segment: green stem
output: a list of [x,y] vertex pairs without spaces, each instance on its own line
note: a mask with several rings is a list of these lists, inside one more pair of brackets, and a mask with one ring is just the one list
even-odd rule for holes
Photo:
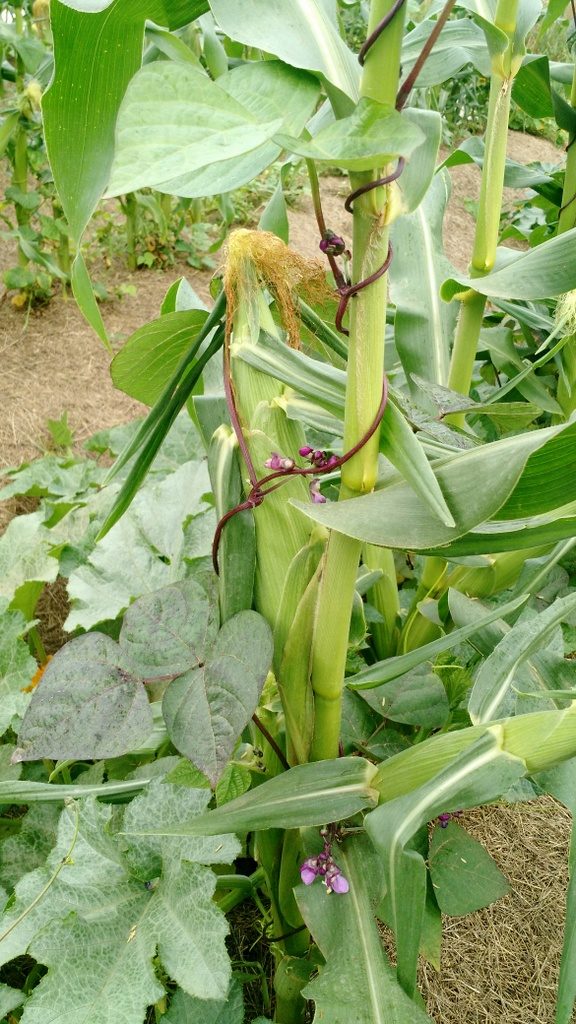
[[[315,715],[311,760],[338,757],[339,749],[342,702],[351,612],[361,545],[358,541],[332,532],[327,543],[320,583],[312,649],[312,683]],[[387,274],[354,296],[350,304],[350,334],[344,426],[344,450],[354,447],[368,430],[378,410],[382,394],[387,291]],[[389,242],[388,209],[389,187],[382,187],[366,192],[354,201],[352,280],[355,284],[375,273],[386,260]],[[401,8],[366,54],[359,94],[394,107],[398,87],[405,8]],[[379,431],[342,469],[342,498],[371,491],[376,481],[379,439]],[[368,28],[368,36],[393,7],[393,0],[372,0]],[[351,177],[351,184],[354,189],[381,176],[379,168]]]
[[344,683],[349,631],[357,570],[361,547],[360,542],[331,531],[327,544],[320,583],[312,650],[312,684],[315,700],[315,716],[311,760],[319,760],[337,757],[339,753],[342,691]]
[[[564,184],[563,189],[562,202],[558,225],[558,235],[576,226],[576,133],[571,133],[568,141]],[[576,110],[576,68],[575,68],[572,81],[570,100],[571,107]]]
[[[562,200],[557,232],[559,234],[576,227],[576,132],[569,135]],[[562,408],[564,416],[567,420],[576,408],[576,335],[572,335],[562,352],[561,359],[562,369],[558,380],[557,399]],[[572,108],[576,110],[576,69],[575,69],[572,82],[570,101]]]
[[134,192],[126,194],[122,206],[126,219],[127,262],[130,271],[136,271],[137,267],[136,241],[137,237],[137,202]]
[[[21,120],[16,129],[14,137],[14,161],[12,177],[12,185],[22,193],[28,193],[28,146],[26,133]],[[17,223],[19,228],[25,227],[30,221],[30,212],[24,206],[16,201],[15,208]],[[19,245],[18,258],[20,266],[26,266],[29,262]]]
[[[517,69],[513,50],[518,4],[518,0],[499,0],[494,24],[508,35],[509,43],[505,52],[494,57],[491,77],[484,160],[475,235],[470,270],[471,276],[482,276],[490,272],[495,263],[502,203],[508,126],[513,79]],[[469,393],[486,300],[478,293],[470,291],[464,297],[454,342],[448,385],[453,390],[466,395]],[[463,413],[449,418],[455,425],[463,426],[466,420]]]

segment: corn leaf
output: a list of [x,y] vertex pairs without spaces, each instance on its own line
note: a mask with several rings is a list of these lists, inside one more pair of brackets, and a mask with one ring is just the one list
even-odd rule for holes
[[342,896],[329,896],[320,884],[297,886],[296,895],[300,910],[326,961],[319,974],[302,992],[306,997],[314,1000],[316,1008],[315,1021],[326,1020],[333,1024],[416,1024],[430,1022],[429,1016],[402,991],[388,962],[374,918],[372,891],[381,874],[380,862],[366,837],[354,837],[337,848],[338,863],[350,885],[350,892]]

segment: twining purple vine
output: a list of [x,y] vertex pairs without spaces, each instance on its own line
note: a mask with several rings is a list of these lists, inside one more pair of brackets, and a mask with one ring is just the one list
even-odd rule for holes
[[[340,457],[302,448],[299,454],[312,462],[309,467],[298,467],[292,457],[273,453],[265,465],[274,471],[260,480],[253,463],[237,410],[232,380],[228,339],[224,347],[224,389],[231,421],[248,474],[251,488],[245,500],[224,514],[217,524],[212,547],[212,559],[215,572],[219,573],[218,552],[222,531],[231,518],[243,511],[253,510],[262,504],[266,496],[276,490],[289,478],[296,476],[313,476],[310,486],[311,500],[316,503],[323,502],[318,475],[338,468],[359,452],[376,431],[384,414],[387,398],[387,382],[384,376],[382,396],[374,421],[357,444]],[[375,282],[388,271],[394,252],[390,244],[383,264],[369,276],[353,285],[337,264],[337,257],[343,257],[347,264],[352,257],[343,239],[327,227],[322,208],[318,178],[314,162],[307,159],[315,214],[321,238],[319,247],[328,259],[333,275],[339,300],[335,321],[336,328],[344,335],[350,334],[343,322],[349,301],[361,291]],[[409,74],[397,94],[396,109],[401,110],[456,1],[447,1]],[[364,184],[350,193],[345,200],[345,210],[353,214],[353,204],[356,199],[374,189],[388,185],[399,178],[405,167],[405,159],[400,156],[393,172]],[[405,4],[407,0],[395,0],[391,8],[367,38],[358,54],[359,64],[364,65],[368,52]]]
[[[276,490],[288,479],[298,476],[314,476],[333,471],[349,461],[367,442],[377,430],[385,411],[388,393],[387,381],[384,377],[381,400],[374,420],[359,442],[341,456],[328,456],[321,462],[319,458],[307,467],[297,466],[292,458],[285,458],[273,452],[268,463],[278,460],[278,468],[261,479],[252,479],[256,474],[249,454],[247,464],[252,486],[246,499],[223,515],[217,524],[212,547],[212,559],[215,572],[219,574],[218,551],[222,532],[227,523],[240,512],[254,509],[260,506],[267,495]],[[235,407],[234,408],[234,419],[238,425],[243,444],[246,445]],[[278,481],[271,486],[266,486],[273,481]],[[301,448],[300,455],[305,450]],[[327,453],[318,453],[322,456]]]
[[[389,246],[385,261],[374,273],[354,285],[346,280],[337,266],[335,270],[335,256],[346,251],[345,242],[326,227],[318,194],[314,206],[321,237],[319,248],[328,255],[335,280],[339,302],[335,320],[336,327],[342,334],[349,335],[348,329],[343,326],[343,320],[349,301],[363,289],[376,281],[386,273],[389,268],[393,254],[392,247]],[[398,111],[402,110],[417,79],[455,4],[456,0],[447,1],[418,57],[397,94],[395,106]],[[405,158],[399,157],[395,170],[389,174],[366,183],[356,189],[347,196],[344,205],[347,212],[353,213],[353,203],[359,197],[377,188],[388,185],[399,178],[405,167]],[[407,0],[396,0],[392,7],[367,38],[358,55],[359,64],[364,65],[368,52],[401,9]],[[332,246],[327,246],[327,239],[336,238],[341,245],[340,251],[336,251]]]

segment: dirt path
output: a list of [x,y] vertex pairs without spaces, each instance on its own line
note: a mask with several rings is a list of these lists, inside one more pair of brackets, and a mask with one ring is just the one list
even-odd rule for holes
[[[430,1011],[438,1024],[553,1024],[555,987],[560,953],[570,821],[568,813],[548,800],[535,804],[483,809],[467,814],[463,822],[476,837],[484,841],[512,883],[512,893],[493,907],[465,919],[449,920],[443,947],[443,971],[441,978],[429,967],[424,972]],[[57,419],[66,411],[78,445],[96,430],[130,419],[144,409],[113,388],[108,373],[109,357],[71,300],[57,299],[27,320],[6,302],[0,308],[0,465],[12,465],[41,454],[48,443],[46,419]],[[138,294],[104,304],[103,315],[115,345],[158,313],[162,299],[171,282],[185,272],[195,289],[206,297],[209,275],[186,269],[130,274],[121,268],[114,271],[115,280],[135,286]],[[446,252],[458,269],[467,267],[475,223],[463,200],[477,198],[480,174],[473,165],[453,170],[453,195],[445,229]],[[317,233],[308,199],[291,212],[291,241],[295,248],[310,256],[318,256]],[[345,179],[334,178],[323,181],[326,217],[332,228],[349,238],[350,220],[341,207],[346,190]],[[511,132],[510,156],[523,162],[560,160],[562,155],[550,143]],[[5,243],[0,248],[0,271],[12,264],[11,256]]]

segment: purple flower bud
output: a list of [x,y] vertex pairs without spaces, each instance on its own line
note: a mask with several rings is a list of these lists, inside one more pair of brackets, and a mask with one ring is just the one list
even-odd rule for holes
[[292,470],[296,464],[292,458],[283,458],[280,460],[281,464],[281,468],[285,470]]
[[314,451],[312,447],[308,446],[304,446],[299,449],[299,453],[302,457],[306,458],[311,455]]
[[328,255],[340,255],[345,251],[346,245],[342,237],[338,236],[332,231],[327,229],[324,233],[320,242],[319,247],[322,252]]
[[313,503],[326,503],[326,498],[320,493],[320,482],[318,478],[314,478],[309,485],[310,496]]
[[450,813],[446,812],[439,815],[438,818],[441,828],[446,828],[452,816]]
[[272,452],[270,458],[264,462],[265,467],[274,470],[278,470],[282,468],[282,459],[280,455],[276,452]]
[[319,450],[315,450],[312,455],[312,459],[314,463],[319,463],[323,464],[323,463],[326,458],[326,452]]
[[326,465],[330,467],[332,467],[337,465],[339,461],[338,456],[334,455],[331,455],[327,461]]

